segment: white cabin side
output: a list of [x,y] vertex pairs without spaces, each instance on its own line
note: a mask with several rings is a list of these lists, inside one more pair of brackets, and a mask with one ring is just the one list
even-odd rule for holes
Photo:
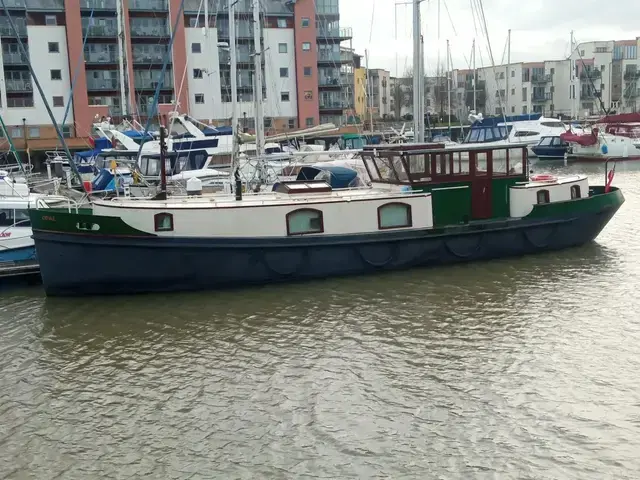
[[[392,230],[414,230],[434,227],[431,194],[413,194],[379,195],[373,194],[344,196],[335,194],[331,196],[320,195],[315,199],[308,195],[297,199],[295,195],[265,195],[265,200],[258,200],[259,195],[251,196],[242,201],[187,203],[183,205],[175,201],[169,203],[159,202],[157,208],[152,207],[148,201],[137,209],[135,201],[129,201],[121,207],[116,206],[119,202],[94,202],[94,214],[102,216],[117,216],[132,227],[145,232],[167,237],[234,238],[267,238],[316,235],[352,235],[385,232]],[[306,221],[313,225],[307,230],[299,230]],[[306,210],[306,213],[292,213]]]
[[521,218],[526,216],[532,212],[534,205],[539,204],[561,202],[579,198],[583,198],[589,196],[589,186],[587,177],[583,176],[573,176],[554,180],[549,182],[543,181],[534,181],[510,187],[510,217],[515,218]]

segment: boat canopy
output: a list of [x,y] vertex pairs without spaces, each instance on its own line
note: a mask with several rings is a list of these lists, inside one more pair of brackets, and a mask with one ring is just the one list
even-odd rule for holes
[[323,180],[330,184],[333,189],[344,188],[350,188],[362,185],[359,181],[358,174],[355,170],[340,166],[312,165],[314,166],[305,166],[301,168],[297,176],[296,181]]
[[593,129],[592,133],[580,135],[569,131],[560,134],[560,139],[565,142],[576,143],[583,146],[588,146],[595,145],[598,141],[597,135],[598,129]]
[[472,127],[479,126],[488,127],[492,127],[501,124],[517,122],[528,121],[537,121],[542,117],[542,113],[537,113],[533,114],[526,114],[510,116],[498,116],[484,117],[473,122]]

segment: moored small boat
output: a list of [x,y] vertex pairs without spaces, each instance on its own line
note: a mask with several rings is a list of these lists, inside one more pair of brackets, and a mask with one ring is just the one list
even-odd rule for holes
[[539,160],[555,160],[564,159],[565,155],[567,155],[569,151],[569,144],[561,139],[559,135],[555,135],[553,136],[543,136],[537,144],[531,148]]

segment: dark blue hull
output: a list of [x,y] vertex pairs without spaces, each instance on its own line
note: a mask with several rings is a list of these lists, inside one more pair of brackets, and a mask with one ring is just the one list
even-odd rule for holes
[[35,231],[34,235],[44,285],[47,295],[125,294],[134,293],[210,289],[359,274],[381,271],[433,266],[528,254],[576,246],[592,241],[607,223],[619,206],[607,205],[595,212],[576,213],[551,220],[530,219],[510,220],[447,228],[439,231],[427,230],[338,237],[325,236],[269,239],[204,239],[149,237],[96,237]]
[[552,160],[563,159],[565,154],[567,151],[567,147],[545,147],[535,146],[531,148],[531,149],[536,156],[540,159],[547,160]]

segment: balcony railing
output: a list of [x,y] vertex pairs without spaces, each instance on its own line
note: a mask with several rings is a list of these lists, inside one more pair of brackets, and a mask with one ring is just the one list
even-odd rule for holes
[[586,80],[593,79],[591,80],[599,79],[603,76],[600,70],[596,69],[593,70],[583,70],[580,74],[580,79],[582,80]]
[[317,39],[333,39],[342,41],[343,40],[347,40],[353,38],[353,33],[351,28],[329,28],[320,26],[317,30]]
[[628,81],[638,80],[636,79],[640,78],[640,71],[628,70],[627,69],[624,73],[624,79]]
[[167,54],[168,53],[144,52],[137,52],[133,51],[133,63],[140,64],[140,63],[145,64],[163,63]]
[[[9,23],[6,17],[0,17],[0,36],[5,37],[15,37],[14,32]],[[15,19],[14,23],[19,36],[27,36],[27,31],[26,20],[22,19]]]
[[[134,80],[134,87],[137,89],[144,89],[148,90],[157,88],[158,80],[154,78],[154,79],[135,77]],[[169,89],[173,88],[173,84],[172,77],[167,76],[161,87],[164,89]]]
[[337,78],[320,78],[319,81],[319,86],[326,87],[334,87],[339,88],[342,86],[341,81]]
[[597,97],[596,92],[592,90],[582,90],[580,93],[580,99],[593,99]]
[[347,103],[343,101],[338,100],[334,101],[326,100],[321,100],[319,103],[319,108],[322,109],[326,110],[330,109],[332,110],[349,108]]
[[544,92],[540,93],[532,93],[531,97],[533,102],[544,102],[553,100],[553,94],[550,92]]
[[2,56],[4,64],[13,65],[24,65],[29,63],[29,57],[24,56],[20,53],[12,52],[3,52]]
[[[115,24],[111,25],[95,25],[91,26],[83,25],[82,30],[83,36],[94,37],[113,37],[117,36],[117,27]],[[88,35],[86,34],[88,29]]]
[[146,11],[168,11],[168,4],[167,0],[129,0],[129,10]]
[[85,52],[84,57],[86,63],[100,64],[104,64],[117,63],[118,59],[115,52],[111,51],[112,52]]
[[103,79],[87,78],[87,90],[120,90],[120,85],[118,79]]
[[142,26],[132,25],[130,29],[132,37],[165,37],[169,36],[168,30],[166,26]]
[[80,0],[80,9],[110,10],[115,10],[116,8],[117,0]]
[[7,8],[12,9],[17,9],[40,10],[46,11],[57,10],[64,10],[64,0],[5,0],[5,4]]
[[341,56],[339,52],[328,51],[321,49],[318,52],[318,61],[323,62],[340,63],[341,59]]
[[531,78],[532,79],[532,83],[546,83],[552,81],[552,76],[549,74],[533,74]]
[[33,87],[31,80],[20,80],[11,79],[5,80],[6,92],[33,92]]

